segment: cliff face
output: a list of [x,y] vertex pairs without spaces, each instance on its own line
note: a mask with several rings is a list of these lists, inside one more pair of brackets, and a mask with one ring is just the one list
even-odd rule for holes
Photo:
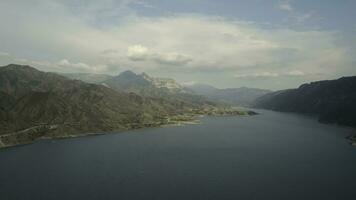
[[352,77],[344,77],[336,80],[320,81],[301,85],[299,88],[275,92],[263,96],[255,101],[254,107],[274,110],[279,111],[295,112],[300,113],[313,114],[318,116],[321,122],[330,123],[336,123],[338,124],[356,127],[356,76]]
[[157,78],[151,77],[144,73],[140,74],[136,74],[131,71],[126,71],[104,82],[106,86],[118,91],[131,92],[144,97],[157,98],[162,98],[175,104],[183,104],[188,105],[192,107],[199,107],[203,105],[209,105],[213,106],[216,104],[206,99],[206,98],[201,95],[194,94],[194,93],[180,85],[172,79],[164,78]]
[[169,95],[181,93],[189,93],[190,91],[185,90],[185,88],[179,84],[173,79],[167,78],[160,78],[152,77],[145,73],[137,74],[131,71],[125,71],[120,74],[105,81],[104,83],[108,86],[115,89],[120,90],[132,92],[142,95],[148,96],[152,96]]

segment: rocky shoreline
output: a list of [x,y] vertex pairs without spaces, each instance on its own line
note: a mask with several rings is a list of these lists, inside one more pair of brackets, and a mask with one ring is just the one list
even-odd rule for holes
[[[183,114],[166,117],[152,121],[140,123],[129,123],[121,129],[96,130],[92,132],[88,131],[83,132],[79,127],[75,127],[81,125],[69,124],[51,124],[53,125],[44,124],[36,126],[12,133],[0,135],[0,148],[4,148],[11,147],[19,145],[29,144],[41,139],[59,139],[79,137],[95,135],[101,135],[106,134],[110,132],[120,132],[137,129],[158,127],[173,126],[178,126],[190,124],[199,124],[199,117],[206,116],[248,116],[258,114],[253,111],[244,111],[228,108],[217,108],[208,108],[191,110],[190,112]],[[64,131],[66,134],[62,134]]]

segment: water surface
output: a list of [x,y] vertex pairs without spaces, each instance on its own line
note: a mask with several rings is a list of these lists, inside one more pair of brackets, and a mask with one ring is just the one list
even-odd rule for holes
[[356,148],[349,145],[344,137],[351,133],[352,129],[317,123],[314,119],[298,115],[268,111],[260,111],[260,115],[249,117],[204,117],[201,124],[178,127],[170,127],[138,130],[115,134],[60,140],[44,140],[30,145],[0,150],[0,199],[9,200],[15,199],[38,200],[61,200],[65,199],[86,200],[104,200],[108,199],[133,200],[137,199],[178,200],[272,199],[349,200],[356,200]]

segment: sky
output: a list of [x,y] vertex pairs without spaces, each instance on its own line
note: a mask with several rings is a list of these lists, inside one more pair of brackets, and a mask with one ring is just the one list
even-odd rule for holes
[[145,72],[153,76],[173,78],[183,84],[205,83],[221,88],[231,88],[244,86],[276,90],[298,87],[300,84],[313,81],[356,75],[356,11],[356,1],[352,0],[174,0],[35,0],[28,1],[19,0],[0,0],[0,66],[13,63],[30,65],[44,71],[71,73],[92,73],[116,75],[125,70],[131,70],[138,73]]

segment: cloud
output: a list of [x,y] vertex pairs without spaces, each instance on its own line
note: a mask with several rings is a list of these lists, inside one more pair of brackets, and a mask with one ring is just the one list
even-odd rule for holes
[[114,49],[105,49],[107,50],[103,50],[103,51],[99,53],[104,56],[106,55],[109,55],[118,53],[118,51]]
[[[244,68],[261,73],[276,68],[292,69],[297,67],[305,71],[320,71],[324,64],[340,66],[349,59],[344,52],[345,48],[337,45],[337,33],[333,32],[311,30],[297,31],[285,28],[265,29],[256,24],[235,20],[228,20],[221,17],[211,17],[199,15],[177,15],[166,17],[136,17],[118,25],[105,29],[99,29],[79,20],[75,17],[67,14],[63,18],[61,13],[66,11],[61,11],[60,13],[49,15],[53,23],[48,23],[35,14],[35,16],[30,15],[18,21],[21,31],[11,32],[3,32],[0,39],[4,41],[3,48],[15,48],[19,54],[28,54],[27,49],[31,49],[31,53],[37,58],[24,57],[29,60],[44,60],[53,63],[63,58],[80,61],[73,67],[80,67],[88,72],[100,70],[105,73],[117,72],[118,68],[122,66],[128,68],[138,69],[142,71],[164,69],[169,65],[179,65],[182,71],[239,71]],[[5,17],[0,17],[0,22],[6,30],[11,30],[12,25],[1,21]],[[52,12],[59,12],[64,7],[60,7]],[[87,63],[86,67],[78,63]],[[94,66],[112,66],[107,68]]]
[[292,70],[294,71],[282,72],[284,73],[268,72],[264,72],[248,74],[235,74],[234,77],[237,78],[274,78],[286,76],[296,77],[300,77],[305,75],[305,73],[301,71],[297,70]]
[[128,47],[127,55],[130,60],[135,61],[147,61],[147,60],[156,62],[157,64],[172,65],[184,65],[193,60],[189,57],[185,55],[174,52],[167,53],[163,53],[157,52],[150,50],[146,47],[141,45],[134,45]]
[[59,65],[57,66],[66,67],[78,69],[87,70],[91,68],[88,64],[82,63],[81,62],[77,63],[72,63],[67,60],[68,59],[64,59],[62,60],[57,63]]
[[305,74],[305,73],[298,70],[293,70],[295,71],[290,71],[286,73],[286,75],[293,76],[304,76]]
[[0,52],[0,57],[10,57],[11,55],[9,53],[5,52]]
[[128,58],[134,61],[139,61],[146,60],[150,55],[147,47],[140,45],[132,45],[134,46],[129,46],[128,49],[127,54]]
[[[191,14],[173,14],[161,16],[147,17],[139,15],[129,7],[133,5],[140,5],[139,1],[119,0],[90,1],[46,0],[38,0],[31,2],[16,0],[2,2],[0,9],[0,25],[2,29],[0,36],[1,45],[0,51],[11,52],[13,62],[28,63],[46,71],[78,71],[82,72],[115,73],[128,69],[133,69],[139,71],[148,71],[155,74],[165,73],[164,76],[174,76],[179,73],[185,76],[193,74],[197,76],[205,76],[209,79],[218,79],[218,75],[232,78],[233,73],[240,78],[247,77],[266,77],[275,78],[291,76],[303,78],[322,73],[324,77],[341,72],[351,71],[352,67],[350,63],[356,62],[353,55],[345,45],[340,43],[340,32],[310,29],[294,30],[292,26],[267,27],[255,23],[217,16],[211,16]],[[280,9],[285,10],[290,17],[295,15],[300,17],[295,21],[308,21],[316,15],[312,12],[300,13],[292,6],[290,1],[281,1]],[[0,55],[0,63],[9,62],[9,58]],[[201,81],[192,76],[188,79]],[[303,73],[295,73],[296,69]],[[16,19],[11,22],[7,19]]]
[[50,65],[61,70],[63,70],[71,72],[81,72],[85,71],[96,72],[101,72],[106,70],[107,66],[105,65],[91,65],[81,62],[76,62],[78,63],[72,62],[70,62],[70,61],[66,59],[63,59],[58,62],[54,63],[50,63]]
[[162,64],[175,65],[185,65],[193,60],[188,56],[182,54],[176,53],[159,53],[153,55],[153,60],[157,62],[158,63]]
[[318,16],[317,12],[314,10],[310,10],[306,12],[302,12],[296,9],[292,6],[291,0],[282,0],[278,2],[277,7],[280,10],[287,12],[288,16],[284,21],[288,24],[292,24],[294,26],[298,26],[303,25],[308,22],[315,22],[321,20],[322,18]]
[[279,75],[278,73],[268,72],[260,72],[262,73],[246,74],[237,74],[233,76],[236,78],[265,78],[278,77]]
[[284,1],[280,1],[277,5],[277,6],[280,10],[287,11],[292,11],[294,10],[289,0],[282,0]]

